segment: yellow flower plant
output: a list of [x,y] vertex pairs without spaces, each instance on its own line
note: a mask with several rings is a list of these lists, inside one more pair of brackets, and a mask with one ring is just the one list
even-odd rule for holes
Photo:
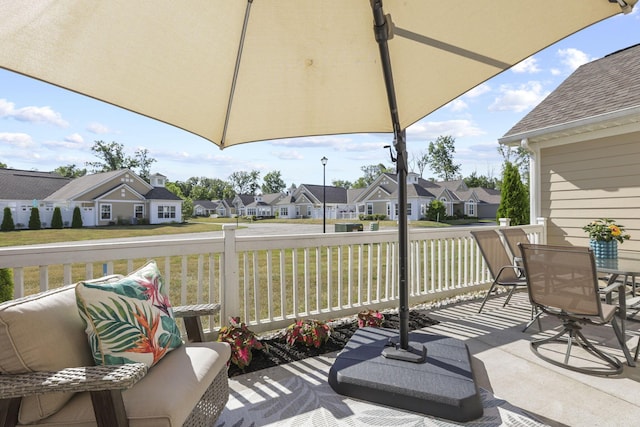
[[616,224],[614,219],[603,218],[602,219],[594,220],[582,229],[587,232],[590,239],[597,241],[610,241],[615,240],[622,243],[626,240],[630,239],[630,235],[625,233],[624,225]]

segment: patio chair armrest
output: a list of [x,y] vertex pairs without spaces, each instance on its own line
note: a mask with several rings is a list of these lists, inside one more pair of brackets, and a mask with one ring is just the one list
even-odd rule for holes
[[107,365],[67,368],[57,371],[40,371],[21,374],[0,374],[0,394],[3,400],[51,392],[78,392],[91,391],[122,390],[130,388],[146,375],[148,368],[144,363],[133,363],[121,365]]
[[497,276],[494,280],[498,280],[502,274],[503,271],[507,269],[514,269],[518,271],[518,276],[524,280],[525,274],[524,268],[521,266],[517,265],[513,264],[515,265],[508,265],[502,266],[498,272]]
[[204,342],[204,334],[200,318],[201,316],[214,315],[220,311],[221,305],[217,303],[212,303],[210,304],[203,304],[183,306],[173,307],[173,313],[176,318],[183,318],[188,339],[192,342]]
[[619,289],[617,288],[622,288],[626,287],[626,283],[622,282],[613,282],[607,286],[601,289],[600,288],[600,293],[605,295],[617,290]]

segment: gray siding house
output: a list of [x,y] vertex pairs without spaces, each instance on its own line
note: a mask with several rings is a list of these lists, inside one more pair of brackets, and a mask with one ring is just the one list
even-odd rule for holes
[[620,250],[640,251],[640,125],[640,49],[640,45],[635,45],[581,66],[554,91],[502,137],[499,142],[506,145],[522,145],[531,151],[531,221],[539,217],[548,218],[548,244],[588,245],[588,236],[581,228],[594,219],[611,218],[624,225],[632,238],[620,246]]

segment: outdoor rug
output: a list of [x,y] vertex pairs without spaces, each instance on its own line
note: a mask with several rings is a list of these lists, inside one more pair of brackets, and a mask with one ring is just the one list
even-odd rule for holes
[[351,398],[335,393],[326,380],[334,358],[321,356],[236,377],[230,380],[230,398],[215,426],[220,427],[299,426],[456,426],[545,426],[522,410],[495,396],[487,390],[481,389],[481,395],[484,411],[483,417],[463,424]]

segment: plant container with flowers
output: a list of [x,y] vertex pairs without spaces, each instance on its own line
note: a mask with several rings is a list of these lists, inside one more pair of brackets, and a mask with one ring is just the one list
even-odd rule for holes
[[625,233],[624,225],[616,224],[614,219],[603,218],[595,220],[582,228],[588,233],[590,240],[590,246],[593,251],[596,258],[606,259],[617,258],[617,247],[618,243],[622,244],[626,240],[630,239],[630,235]]
[[360,311],[357,315],[358,321],[358,325],[360,328],[368,326],[373,327],[380,327],[384,321],[384,317],[379,311],[367,309],[367,310]]
[[231,349],[231,362],[235,364],[242,370],[252,362],[252,349],[260,350],[264,348],[263,344],[257,339],[255,333],[249,329],[245,323],[240,321],[240,317],[230,317],[230,325],[221,327],[218,336],[218,341],[230,343]]
[[293,346],[297,343],[301,343],[308,347],[313,347],[318,348],[328,341],[331,331],[331,327],[325,322],[313,319],[305,319],[301,320],[298,320],[286,329],[285,338],[287,344]]

